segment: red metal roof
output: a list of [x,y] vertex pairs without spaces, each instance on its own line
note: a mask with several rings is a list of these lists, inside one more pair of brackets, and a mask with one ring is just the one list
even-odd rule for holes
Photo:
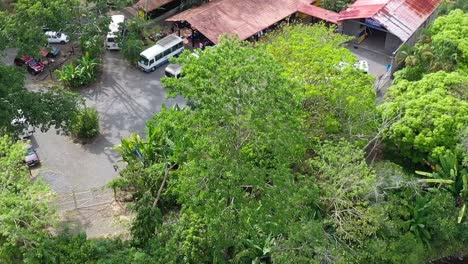
[[372,18],[386,28],[390,32],[404,41],[408,40],[413,34],[427,19],[435,10],[442,0],[358,0],[348,8],[340,13],[338,21],[362,18]]
[[307,4],[300,4],[298,7],[298,12],[324,20],[332,23],[339,24],[340,22],[338,21],[339,15],[338,13],[319,7],[313,5]]
[[213,42],[218,43],[219,36],[225,34],[238,36],[240,40],[244,40],[252,36],[258,32],[289,16],[297,12],[299,3],[310,3],[314,0],[215,0],[201,6],[187,10],[166,20],[169,21],[187,21],[196,29]]
[[145,11],[146,12],[150,12],[164,5],[174,1],[175,0],[140,0],[133,6],[137,9],[140,9]]

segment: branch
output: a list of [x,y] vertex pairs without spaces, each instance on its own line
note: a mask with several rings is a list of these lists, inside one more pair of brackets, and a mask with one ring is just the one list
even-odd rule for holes
[[174,166],[177,164],[173,164],[170,168],[169,166],[169,162],[168,164],[167,159],[165,155],[164,154],[165,160],[165,172],[163,180],[157,193],[157,196],[153,203],[152,208],[153,209],[156,207],[161,195],[163,189],[169,175],[169,171],[174,168]]

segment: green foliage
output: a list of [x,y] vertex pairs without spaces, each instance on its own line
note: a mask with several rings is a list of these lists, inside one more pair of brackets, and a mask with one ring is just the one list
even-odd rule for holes
[[429,30],[413,48],[406,47],[401,50],[397,56],[397,60],[400,64],[404,64],[406,67],[395,74],[395,82],[402,80],[416,81],[421,79],[425,73],[437,72],[441,70],[449,72],[454,71],[466,72],[468,69],[468,44],[465,42],[468,37],[468,15],[460,10],[453,10],[448,15],[437,18]]
[[63,82],[66,86],[74,88],[85,86],[93,82],[97,77],[98,69],[98,65],[96,59],[91,58],[90,54],[86,52],[85,56],[81,57],[75,62],[65,65],[61,70],[57,70],[58,79]]
[[468,12],[468,2],[467,2],[464,0],[444,0],[446,1],[442,1],[442,3],[440,7],[439,8],[439,15],[445,15],[449,13],[451,11],[455,9],[460,9],[464,11],[464,12]]
[[22,254],[40,245],[47,234],[46,229],[52,226],[54,222],[54,209],[51,205],[53,200],[53,195],[48,186],[41,180],[32,181],[27,167],[23,162],[25,151],[25,146],[21,143],[14,143],[7,135],[0,138],[0,182],[2,189],[0,193],[0,262],[7,263],[15,259],[20,259]]
[[320,6],[324,8],[332,11],[339,12],[345,9],[351,4],[355,1],[352,0],[320,0]]
[[145,25],[145,21],[138,17],[128,20],[125,26],[125,34],[119,37],[117,41],[120,48],[121,48],[121,52],[125,59],[126,59],[132,64],[136,65],[139,58],[139,55],[143,49],[143,44],[142,37]]
[[127,39],[122,42],[121,46],[121,50],[122,54],[131,64],[136,65],[137,62],[140,54],[143,49],[143,44],[141,40],[137,37],[133,37],[133,35],[129,35]]
[[373,187],[376,181],[376,175],[367,165],[364,159],[364,153],[350,143],[343,141],[336,142],[326,142],[321,146],[316,149],[317,157],[310,161],[311,171],[317,180],[317,184],[320,189],[320,207],[326,216],[325,223],[331,225],[336,233],[341,239],[360,243],[368,237],[374,235],[379,227],[379,217],[369,206],[369,198],[375,191]]
[[385,120],[396,120],[384,131],[384,137],[389,147],[393,148],[401,157],[410,159],[416,163],[426,160],[436,160],[440,155],[449,151],[454,152],[458,141],[458,134],[468,123],[468,102],[459,99],[451,95],[451,91],[460,87],[466,87],[467,78],[458,72],[450,73],[440,72],[427,75],[421,80],[416,82],[400,81],[389,90],[389,100],[379,107]]
[[468,13],[464,13],[463,11],[458,9],[450,12],[447,16],[439,17],[434,23],[430,29],[435,50],[439,53],[446,57],[450,57],[457,63],[466,70],[468,66]]
[[65,263],[75,264],[88,263],[108,264],[123,263],[135,263],[140,264],[147,263],[151,263],[149,256],[142,251],[133,247],[127,242],[120,239],[87,239],[85,233],[71,234],[64,232],[55,237],[52,237],[46,240],[38,247],[26,253],[25,258],[25,263],[50,263],[54,264]]
[[[146,207],[136,207],[140,226],[135,228],[144,232],[149,231],[156,235],[161,232],[159,219],[154,226],[148,225],[145,216],[160,211],[166,216],[168,208],[159,203],[151,212],[151,201],[155,204],[157,200],[157,191],[163,186],[161,201],[170,201],[173,194],[182,209],[173,244],[178,248],[175,258],[183,262],[227,261],[231,259],[245,261],[269,257],[268,243],[287,226],[293,213],[289,204],[302,204],[291,197],[299,197],[292,185],[293,180],[292,172],[289,168],[293,159],[303,156],[304,144],[300,123],[301,112],[297,110],[298,103],[290,93],[292,87],[281,74],[281,70],[264,51],[233,40],[225,40],[215,49],[206,49],[196,61],[187,52],[177,60],[184,65],[185,78],[179,79],[163,79],[164,84],[169,88],[172,95],[182,94],[189,102],[190,110],[163,110],[148,126],[148,141],[143,142],[135,136],[122,142],[120,151],[130,164],[123,174],[139,193],[152,195],[152,199],[138,195],[149,200]],[[141,171],[141,166],[145,167],[145,173],[126,173],[137,168]],[[136,155],[135,146],[139,148],[141,158]],[[167,174],[168,178],[166,185],[162,184]],[[300,193],[312,190],[303,188]]]
[[[13,132],[15,128],[11,125],[11,121],[16,118],[24,117],[33,127],[40,127],[43,132],[52,127],[63,130],[67,133],[71,124],[71,119],[74,114],[81,106],[83,102],[77,94],[59,88],[55,88],[45,92],[33,92],[29,91],[24,88],[24,73],[16,67],[0,65],[0,102],[0,131],[5,132]],[[17,110],[21,110],[21,115]]]
[[68,34],[69,33],[72,39],[78,39],[81,50],[83,54],[89,53],[90,57],[98,61],[100,61],[102,53],[105,51],[104,42],[108,32],[109,32],[109,25],[111,21],[110,17],[106,15],[107,9],[107,5],[106,0],[97,0],[93,7],[81,5],[75,9],[75,22],[65,26]]
[[45,35],[43,34],[42,27],[46,26],[55,31],[62,29],[74,19],[74,10],[79,4],[79,0],[70,0],[66,1],[58,0],[19,0],[15,2],[13,12],[8,12],[2,25],[8,41],[8,47],[15,47],[19,48],[19,54],[38,55],[39,49],[45,46],[47,42]]
[[[36,208],[43,209],[42,200],[30,204],[31,197],[16,191],[28,185],[21,181],[0,185],[17,188],[5,197],[19,206],[0,212],[12,217],[20,216],[28,221],[37,221],[30,230],[24,225],[19,230],[9,218],[1,218],[0,245],[0,261],[36,263],[388,263],[419,263],[467,249],[468,223],[465,216],[468,191],[468,177],[466,173],[466,143],[468,108],[466,101],[466,78],[461,67],[454,73],[440,72],[424,76],[425,67],[410,73],[415,82],[401,79],[391,88],[388,99],[379,108],[384,120],[391,121],[383,131],[386,143],[400,158],[433,164],[434,173],[417,173],[430,178],[422,179],[413,174],[414,168],[406,169],[388,161],[380,162],[371,167],[364,161],[365,153],[359,146],[375,132],[377,117],[371,77],[345,65],[353,65],[355,61],[350,52],[339,46],[348,38],[333,34],[333,29],[322,25],[308,26],[297,25],[285,28],[268,36],[268,42],[255,45],[226,38],[215,48],[204,49],[196,59],[187,51],[173,61],[183,64],[184,78],[163,78],[170,96],[183,96],[187,102],[186,107],[163,108],[147,125],[146,135],[141,137],[135,134],[123,139],[117,149],[127,165],[109,185],[132,198],[135,215],[131,228],[132,238],[129,242],[118,239],[87,239],[83,234],[51,236],[44,232],[47,222],[20,213]],[[21,71],[0,67],[0,96],[9,100],[7,105],[0,104],[0,119],[7,128],[18,107],[13,98],[25,93]],[[72,118],[77,132],[88,136],[99,131],[96,111],[87,108]],[[402,59],[416,68],[420,61],[429,61],[430,54],[410,52]],[[93,7],[96,15],[107,8],[104,1],[99,0]],[[20,174],[5,170],[2,175],[18,176],[27,170],[16,160]],[[135,25],[133,39],[138,39],[144,32]],[[11,163],[11,159],[0,157],[0,166]],[[9,142],[4,149],[17,153]],[[92,56],[84,64],[92,65]],[[16,237],[25,238],[24,243]]]
[[98,112],[93,108],[86,107],[80,110],[73,118],[72,120],[71,133],[75,136],[79,138],[88,139],[95,137],[99,134],[99,121]]
[[269,37],[266,49],[284,69],[284,73],[292,82],[299,83],[296,89],[292,90],[295,96],[301,99],[303,108],[309,113],[304,122],[308,125],[312,135],[324,138],[338,138],[343,137],[353,140],[363,141],[367,140],[375,133],[377,126],[377,120],[375,104],[375,93],[372,88],[373,82],[372,77],[349,66],[338,66],[342,64],[352,65],[357,61],[349,50],[340,45],[350,38],[334,33],[334,27],[329,28],[322,24],[312,25],[297,25],[283,28]]

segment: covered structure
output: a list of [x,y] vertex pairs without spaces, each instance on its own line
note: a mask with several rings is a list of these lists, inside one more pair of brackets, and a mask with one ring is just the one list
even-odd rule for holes
[[310,4],[314,0],[215,0],[198,7],[187,10],[168,19],[165,21],[180,22],[188,22],[192,28],[196,29],[213,43],[218,43],[220,36],[224,34],[233,35],[237,35],[240,40],[245,40],[253,36],[276,23],[283,20],[296,13],[300,4],[306,3]]
[[419,31],[423,28],[435,18],[435,11],[442,0],[358,0],[347,9],[339,13],[338,21],[342,21],[343,33],[358,37],[358,41],[364,41],[367,37],[373,38],[376,43],[383,48],[382,52],[392,54],[404,43],[413,44],[416,42]]
[[138,10],[138,14],[141,18],[148,14],[155,16],[160,15],[159,13],[163,13],[169,10],[174,8],[180,4],[180,0],[139,0],[138,2],[133,5],[133,9]]
[[319,7],[314,5],[306,4],[300,4],[298,7],[298,12],[313,17],[332,23],[337,24],[342,24],[339,20],[339,14],[335,12]]

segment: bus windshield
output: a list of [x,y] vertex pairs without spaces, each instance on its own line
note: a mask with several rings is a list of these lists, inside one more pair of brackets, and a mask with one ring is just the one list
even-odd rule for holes
[[147,66],[149,61],[146,57],[142,56],[140,56],[139,62],[142,64]]

